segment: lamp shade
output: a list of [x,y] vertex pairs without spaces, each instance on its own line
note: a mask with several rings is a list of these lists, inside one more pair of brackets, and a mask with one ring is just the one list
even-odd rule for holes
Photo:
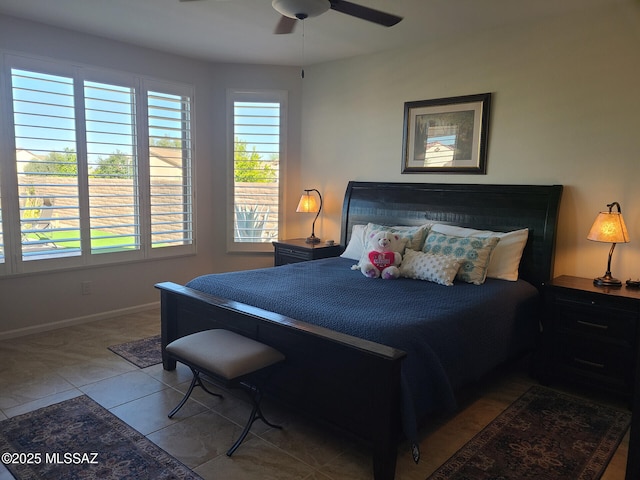
[[625,243],[629,242],[629,237],[625,222],[621,213],[609,211],[610,212],[600,212],[597,216],[587,237],[589,240],[610,243]]
[[316,199],[315,195],[311,195],[310,191],[309,191],[302,195],[300,199],[297,207],[296,212],[301,213],[314,213],[319,212],[319,204]]

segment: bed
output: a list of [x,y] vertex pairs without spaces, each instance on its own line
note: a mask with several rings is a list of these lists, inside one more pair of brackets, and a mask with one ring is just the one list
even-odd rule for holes
[[485,375],[497,366],[533,348],[538,334],[537,308],[540,304],[540,288],[551,278],[557,215],[563,186],[390,183],[352,181],[347,185],[342,212],[341,245],[347,245],[365,224],[417,227],[423,225],[457,226],[496,232],[513,232],[528,229],[524,250],[517,269],[518,281],[488,278],[479,285],[456,280],[453,286],[406,278],[390,281],[368,279],[351,267],[357,260],[340,257],[256,270],[201,276],[183,286],[168,282],[155,285],[161,292],[163,366],[169,371],[176,367],[163,348],[176,338],[209,328],[226,328],[273,346],[284,353],[287,360],[271,380],[268,393],[284,404],[351,433],[371,447],[374,480],[394,479],[398,444],[403,435],[415,444],[418,424],[432,413],[456,409],[455,392]]

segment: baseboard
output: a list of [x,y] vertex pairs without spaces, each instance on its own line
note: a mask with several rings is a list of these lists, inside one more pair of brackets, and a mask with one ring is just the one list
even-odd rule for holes
[[141,305],[103,312],[86,316],[78,317],[70,319],[18,329],[0,332],[0,340],[10,339],[57,329],[70,326],[92,322],[145,311],[161,307],[159,301],[147,304]]

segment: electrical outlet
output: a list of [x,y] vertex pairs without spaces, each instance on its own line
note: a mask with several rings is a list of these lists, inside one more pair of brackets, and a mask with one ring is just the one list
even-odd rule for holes
[[81,291],[82,295],[90,295],[92,290],[92,286],[91,281],[82,281],[81,284]]

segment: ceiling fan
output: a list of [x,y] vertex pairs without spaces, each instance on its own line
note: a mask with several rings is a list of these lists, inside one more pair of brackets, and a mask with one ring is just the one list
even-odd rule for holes
[[[330,9],[358,18],[378,24],[383,26],[390,27],[400,22],[403,18],[398,16],[360,5],[344,0],[272,0],[272,5],[274,9],[282,15],[282,16],[275,29],[274,33],[279,34],[285,34],[292,33],[296,24],[297,20],[303,20],[307,18],[321,15]],[[178,0],[181,2],[193,1],[195,0]]]
[[384,26],[390,27],[400,22],[403,18],[398,16],[343,0],[272,0],[272,5],[282,16],[276,27],[274,34],[285,34],[292,33],[297,20],[303,20],[310,17],[318,16],[324,13],[329,9]]

